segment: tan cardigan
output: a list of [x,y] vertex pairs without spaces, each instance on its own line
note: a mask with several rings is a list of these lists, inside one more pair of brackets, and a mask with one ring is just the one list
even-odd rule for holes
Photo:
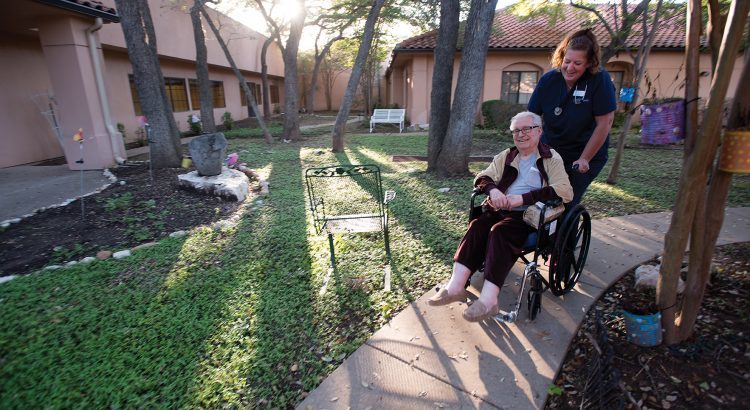
[[[545,201],[559,196],[566,204],[573,199],[573,190],[568,175],[565,170],[563,161],[560,155],[546,144],[540,143],[537,147],[537,159],[536,163],[542,179],[542,188],[530,192],[522,195],[524,205],[530,205],[540,201]],[[512,147],[496,155],[488,167],[477,175],[474,181],[474,186],[480,187],[489,196],[489,191],[494,188],[498,188],[504,194],[518,176],[520,157],[517,147]]]

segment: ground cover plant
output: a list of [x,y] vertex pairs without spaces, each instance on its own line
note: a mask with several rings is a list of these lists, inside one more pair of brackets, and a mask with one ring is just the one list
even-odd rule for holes
[[[215,229],[209,224],[194,228],[188,237],[167,239],[124,260],[109,260],[23,276],[0,285],[3,319],[0,323],[0,403],[9,407],[264,407],[281,408],[294,406],[344,359],[408,303],[449,275],[452,253],[465,228],[471,176],[436,181],[425,173],[425,162],[391,162],[391,155],[425,155],[426,134],[348,135],[346,153],[330,153],[330,135],[309,135],[305,141],[270,145],[253,136],[231,139],[229,147],[271,184],[270,197],[256,197],[232,211],[239,213],[238,223]],[[396,190],[396,200],[391,203],[392,292],[383,291],[385,251],[379,234],[351,236],[335,240],[338,269],[321,293],[328,271],[328,239],[314,234],[307,209],[303,169],[334,163],[375,163],[382,168],[384,189]],[[586,203],[595,217],[668,210],[681,163],[681,150],[632,149],[626,152],[620,184],[613,188],[596,182]],[[474,155],[491,155],[510,145],[510,141],[481,131],[474,140]],[[106,191],[94,201],[114,210],[146,200],[134,190],[107,197]],[[746,177],[736,178],[729,206],[750,206],[750,180]],[[167,221],[173,215],[161,215],[147,204],[140,207]],[[477,172],[487,164],[471,163],[471,172]],[[196,198],[189,207],[203,201]]]

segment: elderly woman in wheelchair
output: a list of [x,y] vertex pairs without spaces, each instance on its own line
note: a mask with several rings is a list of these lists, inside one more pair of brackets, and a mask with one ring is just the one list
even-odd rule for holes
[[440,306],[455,302],[465,301],[468,296],[465,286],[472,273],[484,266],[485,281],[478,299],[462,313],[466,321],[477,322],[499,314],[498,296],[505,279],[517,258],[523,254],[525,241],[537,229],[524,222],[523,211],[537,203],[556,199],[566,203],[571,201],[573,193],[561,156],[550,147],[540,142],[542,131],[542,120],[537,114],[526,111],[513,116],[510,127],[515,146],[496,155],[488,168],[478,174],[474,181],[475,190],[480,190],[488,196],[482,206],[484,211],[480,216],[472,220],[455,254],[452,274],[449,282],[427,301],[429,305]]

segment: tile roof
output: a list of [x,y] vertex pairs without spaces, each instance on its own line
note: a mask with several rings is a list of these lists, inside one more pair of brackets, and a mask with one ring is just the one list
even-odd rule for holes
[[[489,43],[489,49],[554,49],[564,36],[569,33],[587,26],[593,26],[593,30],[603,47],[609,43],[609,36],[604,26],[596,20],[590,20],[588,12],[565,5],[563,15],[553,24],[549,24],[549,18],[545,16],[532,17],[524,20],[502,9],[497,11],[494,19],[493,28]],[[653,48],[684,48],[685,37],[684,15],[676,13],[662,21],[654,42]],[[403,51],[432,50],[436,45],[437,29],[408,39],[396,45],[394,52]],[[640,46],[642,34],[638,23],[627,41],[626,46],[636,48]],[[600,11],[611,24],[613,20],[612,7],[600,7]]]
[[113,22],[119,22],[120,18],[115,8],[105,6],[101,1],[95,0],[37,0],[39,2],[84,14],[96,17],[100,17],[106,21]]

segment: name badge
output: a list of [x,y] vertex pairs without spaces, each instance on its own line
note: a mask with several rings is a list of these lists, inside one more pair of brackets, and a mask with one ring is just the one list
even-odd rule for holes
[[585,95],[585,90],[574,90],[573,95],[575,97],[584,97]]

